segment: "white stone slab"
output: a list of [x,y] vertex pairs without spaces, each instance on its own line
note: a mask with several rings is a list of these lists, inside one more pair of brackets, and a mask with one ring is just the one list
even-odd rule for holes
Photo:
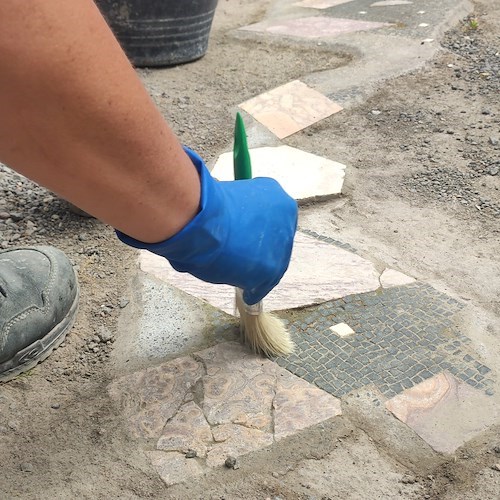
[[380,282],[383,288],[387,288],[405,285],[413,283],[416,281],[415,278],[406,275],[394,269],[386,268],[380,277]]
[[[285,310],[319,303],[349,295],[374,291],[380,287],[379,274],[371,262],[351,252],[297,232],[289,269],[280,283],[264,300],[265,310]],[[183,290],[188,293],[204,300],[230,314],[234,314],[234,287],[205,283],[187,274],[176,272],[165,259],[144,251],[140,251],[139,262],[142,270]]]
[[334,325],[329,328],[331,331],[340,337],[344,338],[352,335],[355,333],[354,330],[345,323],[341,323]]
[[[341,193],[345,175],[345,165],[328,159],[287,146],[267,147],[250,149],[253,177],[271,177],[277,180],[282,186],[295,200],[302,201],[317,198],[331,197]],[[221,154],[212,171],[212,175],[220,180],[234,180],[233,161],[233,152]]]
[[306,8],[323,9],[331,8],[331,7],[351,2],[353,0],[302,0],[293,4],[297,6]]

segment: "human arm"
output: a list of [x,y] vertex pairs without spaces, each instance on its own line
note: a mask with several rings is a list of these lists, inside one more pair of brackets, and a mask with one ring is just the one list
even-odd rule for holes
[[245,289],[248,304],[258,301],[279,281],[289,262],[297,216],[297,205],[271,179],[248,181],[244,183],[218,183],[211,177],[201,159],[188,156],[150,98],[92,0],[33,0],[29,2],[2,0],[0,4],[0,160],[117,229],[122,240],[138,248],[146,248],[167,258],[179,271],[188,272],[206,281],[230,284]]

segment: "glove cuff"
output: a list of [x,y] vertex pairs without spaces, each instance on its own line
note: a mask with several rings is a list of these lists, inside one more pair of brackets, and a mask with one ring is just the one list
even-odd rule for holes
[[168,259],[176,271],[187,272],[183,265],[184,262],[189,263],[189,272],[193,274],[196,268],[206,266],[217,257],[227,236],[227,228],[218,221],[224,220],[221,216],[224,210],[223,193],[220,189],[216,180],[212,177],[205,164],[199,155],[185,146],[184,150],[193,163],[200,177],[201,191],[199,212],[186,226],[173,236],[161,242],[155,243],[148,243],[142,242],[116,230],[117,237],[124,243],[135,248],[144,249]]

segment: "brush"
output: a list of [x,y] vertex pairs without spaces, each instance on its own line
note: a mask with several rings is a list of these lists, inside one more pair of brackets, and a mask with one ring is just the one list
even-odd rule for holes
[[[243,290],[236,288],[236,307],[240,316],[240,330],[245,343],[255,352],[260,352],[269,357],[290,354],[294,348],[294,344],[282,320],[273,314],[263,310],[263,300],[253,305],[246,304],[243,299]],[[247,139],[243,119],[238,111],[236,118],[233,156],[234,174],[236,180],[252,179],[252,173],[250,156],[247,144]]]

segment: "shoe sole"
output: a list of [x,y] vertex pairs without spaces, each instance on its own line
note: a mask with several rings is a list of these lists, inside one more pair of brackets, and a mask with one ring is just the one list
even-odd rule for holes
[[53,328],[47,335],[18,352],[15,356],[8,361],[9,364],[15,363],[15,367],[1,373],[1,364],[0,367],[0,383],[5,383],[26,372],[32,369],[39,363],[47,358],[65,339],[75,322],[78,309],[79,295],[79,287],[78,284],[75,298],[70,310],[60,323]]

